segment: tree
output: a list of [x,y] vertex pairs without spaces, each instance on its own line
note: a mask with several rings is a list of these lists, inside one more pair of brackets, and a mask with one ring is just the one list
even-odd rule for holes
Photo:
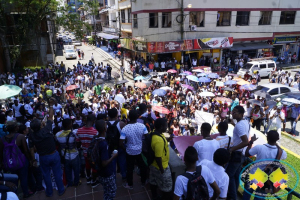
[[4,51],[6,66],[6,70],[10,71],[13,69],[23,50],[30,49],[35,43],[40,51],[41,37],[41,23],[48,15],[52,15],[56,13],[58,4],[56,0],[14,0],[0,0],[0,38],[2,46]]

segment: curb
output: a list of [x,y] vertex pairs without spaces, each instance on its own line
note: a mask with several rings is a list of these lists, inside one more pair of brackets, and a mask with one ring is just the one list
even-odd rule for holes
[[289,134],[285,132],[281,132],[281,134],[289,138],[290,139],[294,140],[296,142],[300,143],[300,139],[295,138]]

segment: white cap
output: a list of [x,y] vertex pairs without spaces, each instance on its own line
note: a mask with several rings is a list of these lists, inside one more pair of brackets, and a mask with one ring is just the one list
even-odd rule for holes
[[276,98],[276,101],[281,101],[281,98]]

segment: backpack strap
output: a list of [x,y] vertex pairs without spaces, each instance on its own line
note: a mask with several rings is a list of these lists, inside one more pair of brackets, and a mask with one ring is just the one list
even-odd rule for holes
[[231,139],[230,135],[229,137],[228,135],[229,139],[227,149],[228,150],[229,150]]
[[7,192],[1,192],[1,200],[7,200]]

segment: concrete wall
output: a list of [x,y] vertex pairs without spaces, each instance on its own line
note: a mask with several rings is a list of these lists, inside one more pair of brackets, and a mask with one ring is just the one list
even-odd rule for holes
[[[232,37],[235,39],[243,39],[252,38],[248,40],[266,40],[273,37],[274,32],[296,32],[289,35],[300,35],[300,1],[296,0],[276,0],[272,1],[268,0],[253,0],[251,1],[235,0],[226,1],[222,0],[190,0],[188,1],[184,0],[185,15],[186,15],[184,23],[184,39],[189,39],[211,37]],[[137,0],[136,2],[132,2],[132,13],[138,13],[138,28],[133,28],[133,37],[144,37],[148,41],[162,41],[181,40],[179,22],[176,22],[176,18],[180,13],[180,4],[174,0],[162,0],[141,1]],[[189,22],[189,11],[205,11],[204,23],[204,27],[197,27],[197,31],[190,31]],[[295,24],[285,25],[279,25],[280,16],[282,10],[293,10],[297,11],[296,14]],[[218,11],[231,11],[231,26],[217,26],[217,15]],[[237,11],[250,11],[249,26],[236,26],[236,19]],[[271,25],[258,25],[260,17],[260,11],[272,11],[272,16]],[[168,28],[162,28],[162,12],[168,12],[172,12],[172,27]],[[149,12],[158,12],[158,28],[149,28]],[[192,4],[192,8],[187,8],[187,4]],[[284,35],[288,35],[286,33],[281,34]]]

